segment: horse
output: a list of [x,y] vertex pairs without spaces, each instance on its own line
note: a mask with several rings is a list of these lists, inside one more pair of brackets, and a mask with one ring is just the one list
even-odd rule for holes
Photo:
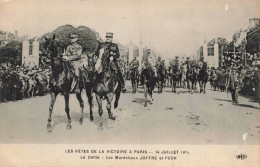
[[136,93],[137,89],[138,89],[139,79],[139,74],[138,69],[134,68],[133,67],[130,71],[130,78],[132,86],[132,92],[135,93]]
[[197,74],[196,73],[195,68],[188,67],[186,70],[186,78],[188,91],[192,94],[193,94],[193,90],[195,89],[195,83],[197,78]]
[[121,92],[121,85],[119,81],[119,79],[116,73],[115,69],[113,69],[112,64],[109,59],[109,54],[107,49],[105,45],[99,43],[97,48],[96,51],[97,57],[98,55],[97,64],[99,69],[102,69],[100,73],[97,74],[97,83],[93,88],[93,92],[95,93],[97,102],[98,104],[98,110],[100,117],[101,117],[103,113],[102,104],[102,100],[107,100],[107,105],[106,107],[108,111],[108,115],[109,119],[114,120],[115,120],[115,118],[111,110],[111,104],[113,100],[114,94],[115,96],[114,109],[118,108],[118,104]]
[[153,102],[153,91],[155,87],[157,81],[156,77],[153,77],[155,76],[151,74],[154,73],[151,69],[147,68],[149,69],[144,69],[141,73],[141,83],[144,87],[144,91],[145,101],[144,107],[147,107],[147,101],[148,103],[147,95],[147,93],[150,98],[149,102],[150,102],[151,105]]
[[[65,102],[65,113],[66,111],[68,121],[67,122],[67,129],[69,130],[72,128],[71,123],[70,111],[69,104],[69,95],[76,92],[71,91],[72,83],[75,78],[75,75],[71,69],[70,66],[69,62],[64,62],[62,59],[62,54],[60,54],[57,45],[55,38],[56,38],[55,33],[52,38],[45,38],[44,48],[47,54],[46,57],[50,55],[51,63],[51,75],[49,81],[49,87],[51,96],[51,100],[49,108],[49,113],[47,127],[47,129],[50,133],[51,129],[51,119],[54,103],[55,105],[56,98],[58,94],[62,94],[64,96]],[[86,86],[84,81],[84,77],[82,75],[81,81],[80,88],[80,92],[77,92],[76,95],[78,101],[81,108],[81,116],[79,121],[81,125],[83,122],[83,115],[84,103],[82,99],[81,94],[84,85],[85,88]],[[92,114],[92,96],[86,91],[89,102],[90,107],[90,111]]]
[[218,87],[218,83],[217,80],[218,82],[218,77],[216,71],[213,71],[212,70],[210,79],[211,87],[215,88],[214,89],[215,92]]
[[160,65],[157,71],[157,76],[158,90],[158,94],[162,93],[163,86],[165,78],[165,71],[162,65]]
[[[171,74],[170,72],[172,83],[172,92],[176,93],[176,91],[177,83],[179,82],[182,75],[182,73],[178,68],[177,66],[171,65]],[[177,91],[177,94],[179,94],[179,91]]]
[[199,72],[198,79],[200,87],[200,93],[203,93],[201,92],[205,93],[205,89],[208,79],[208,74],[206,70],[205,69],[201,69]]

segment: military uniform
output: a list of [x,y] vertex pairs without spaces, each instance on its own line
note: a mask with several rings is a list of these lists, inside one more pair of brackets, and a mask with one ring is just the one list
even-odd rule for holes
[[[118,45],[112,42],[105,42],[105,52],[109,53],[108,54],[107,57],[102,57],[102,62],[109,62],[110,60],[110,58],[112,58],[112,62],[114,62],[110,64],[110,66],[116,73],[119,79],[119,81],[122,87],[122,92],[124,93],[126,92],[125,85],[121,70],[120,71],[118,60],[119,62],[120,55]],[[113,38],[113,33],[108,32],[107,34],[106,32],[106,37]],[[102,55],[105,56],[105,54]]]
[[[67,60],[71,62],[71,64],[75,71],[75,75],[78,76],[79,76],[79,69],[82,65],[81,57],[82,51],[82,46],[76,42],[73,42],[73,43],[67,46],[65,55],[67,56]],[[71,36],[76,38],[76,36],[71,35]]]
[[145,69],[149,69],[151,72],[152,76],[158,77],[157,76],[156,72],[155,74],[156,70],[156,62],[155,57],[150,54],[150,49],[147,49],[147,57],[146,55],[147,59],[144,61],[143,68]]
[[230,91],[231,91],[232,101],[232,102],[237,103],[238,103],[238,75],[235,68],[233,67],[231,72],[228,75],[227,80],[226,84],[227,82],[226,87],[227,85]]
[[71,34],[70,36],[71,44],[67,46],[65,54],[63,57],[64,60],[70,62],[70,65],[74,68],[76,79],[73,80],[71,87],[71,92],[74,92],[79,93],[80,91],[80,71],[79,71],[83,64],[83,62],[81,59],[82,50],[82,46],[81,45],[77,43],[78,37],[76,34]]
[[130,63],[130,68],[135,70],[139,68],[139,61],[135,59],[133,59]]

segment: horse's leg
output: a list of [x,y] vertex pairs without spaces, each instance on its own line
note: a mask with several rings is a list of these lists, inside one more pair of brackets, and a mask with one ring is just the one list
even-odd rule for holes
[[148,106],[147,105],[147,87],[145,82],[144,84],[144,92],[145,102],[144,107]]
[[100,117],[101,117],[103,113],[102,104],[102,100],[100,96],[96,94],[96,98],[98,105],[98,110]]
[[119,92],[116,92],[115,97],[114,108],[115,110],[118,106],[118,102],[120,97],[121,91],[117,91]]
[[153,100],[152,93],[153,93],[152,88],[149,92],[150,102],[150,104],[153,104]]
[[112,111],[111,113],[111,103],[113,99],[114,94],[113,93],[109,93],[108,95],[107,93],[107,107],[109,118],[110,119],[115,120],[115,116],[114,118]]
[[206,84],[208,82],[204,82],[204,92],[205,94],[205,90]]
[[51,93],[51,102],[49,108],[49,115],[47,127],[47,130],[50,130],[51,126],[51,119],[53,108],[54,105],[56,100],[57,94],[58,93],[52,92]]
[[83,122],[83,113],[84,107],[84,103],[81,96],[81,93],[77,93],[76,96],[79,102],[81,109],[81,116],[79,121],[81,125]]
[[88,100],[90,111],[90,120],[93,121],[93,111],[92,110],[93,102],[92,89],[88,87],[86,87],[86,94],[88,98]]
[[191,89],[190,90],[191,94],[193,94],[194,86],[194,81],[190,81],[191,83]]
[[71,118],[69,112],[70,111],[69,106],[69,93],[67,92],[64,93],[65,103],[65,110],[67,115],[68,121],[67,125],[67,129],[71,129]]

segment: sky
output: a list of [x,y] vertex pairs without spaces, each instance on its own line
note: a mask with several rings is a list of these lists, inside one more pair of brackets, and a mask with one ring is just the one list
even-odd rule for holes
[[247,29],[249,22],[249,18],[260,17],[260,0],[165,0],[0,0],[0,30],[13,32],[17,30],[20,36],[28,34],[30,38],[36,36],[40,36],[55,29],[60,26],[68,24],[72,25],[76,27],[82,25],[89,27],[98,32],[103,38],[106,32],[114,32],[114,40],[126,45],[130,42],[138,44],[141,36],[143,43],[153,45],[162,57],[168,58],[178,55],[190,55],[196,52],[205,40],[210,40],[217,37],[225,37],[230,41],[234,32],[240,29]]

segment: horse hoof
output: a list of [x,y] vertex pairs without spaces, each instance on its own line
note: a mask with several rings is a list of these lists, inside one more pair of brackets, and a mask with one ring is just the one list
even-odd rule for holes
[[179,94],[179,92],[176,93]]
[[49,122],[47,125],[47,129],[49,132],[51,128],[51,124]]
[[147,103],[146,104],[145,102],[144,107],[147,107]]
[[92,115],[90,117],[90,121],[94,121],[92,120],[94,119]]
[[103,111],[99,111],[99,116],[101,117],[103,113]]
[[109,119],[114,120],[115,120],[115,117],[111,114],[109,114]]
[[71,130],[72,126],[70,124],[68,125],[67,126],[67,130]]
[[81,126],[83,122],[83,118],[80,118],[79,123],[80,121],[80,124]]
[[115,110],[118,106],[118,102],[115,102],[114,104],[114,108]]
[[151,100],[150,102],[151,106],[153,104]]

